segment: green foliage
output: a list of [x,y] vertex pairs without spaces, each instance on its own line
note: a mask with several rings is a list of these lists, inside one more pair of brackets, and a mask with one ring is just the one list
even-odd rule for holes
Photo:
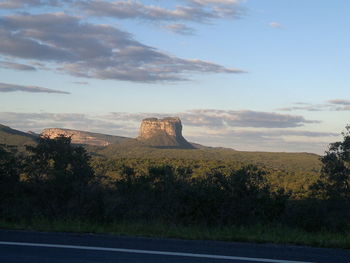
[[88,163],[89,163],[90,158],[85,149],[80,146],[72,146],[70,137],[59,136],[58,138],[52,139],[44,137],[40,137],[36,146],[28,146],[27,149],[30,153],[27,159],[27,167],[26,169],[29,180],[38,180],[59,181],[61,180],[69,182],[79,182],[79,184],[86,184],[90,181],[94,174]]
[[61,136],[54,139],[44,138],[40,138],[37,145],[26,147],[30,154],[27,158],[24,171],[26,175],[25,188],[28,192],[27,194],[32,198],[31,203],[37,213],[46,216],[53,217],[74,216],[83,217],[90,213],[95,213],[98,211],[88,211],[91,209],[100,209],[92,206],[97,202],[92,199],[95,194],[94,187],[96,180],[94,173],[89,164],[89,156],[83,147],[71,145],[71,139],[66,137]]
[[[284,225],[296,226],[309,231],[328,229],[342,231],[348,227],[349,218],[348,193],[347,183],[349,172],[349,134],[345,133],[343,142],[331,144],[330,150],[320,161],[315,161],[316,155],[273,153],[247,153],[224,149],[164,149],[128,147],[121,146],[116,158],[108,158],[96,155],[92,158],[83,147],[71,144],[71,139],[62,136],[55,139],[39,138],[35,146],[28,146],[25,158],[9,147],[0,146],[0,180],[4,189],[1,193],[0,219],[18,221],[39,218],[54,220],[86,220],[104,223],[132,221],[147,222],[159,222],[172,225],[221,226],[237,226],[263,224],[282,221]],[[317,170],[321,161],[323,166],[321,179]],[[134,153],[134,149],[141,149],[142,158]],[[310,163],[310,167],[304,171],[299,167],[306,167]],[[314,185],[311,192],[308,185]],[[97,154],[99,148],[94,148]]]
[[[125,165],[133,169],[136,176],[148,174],[149,168],[155,166],[169,165],[175,168],[181,167],[192,171],[192,177],[202,177],[209,173],[214,169],[219,170],[222,174],[227,175],[234,171],[250,164],[248,161],[240,162],[234,159],[225,159],[221,160],[213,159],[195,159],[173,158],[131,158],[109,159],[98,157],[94,157],[92,160],[92,165],[96,173],[105,177],[105,183],[120,177],[122,173],[123,167]],[[256,166],[265,171],[264,177],[270,185],[272,190],[275,192],[282,188],[286,192],[291,192],[293,198],[305,198],[309,193],[308,187],[316,182],[319,177],[319,173],[316,171],[298,171],[292,172],[288,169],[285,171],[272,168],[267,165],[260,164]]]
[[279,171],[317,173],[321,166],[318,155],[306,153],[260,152],[250,152],[236,151],[232,149],[224,148],[213,148],[207,147],[199,149],[160,149],[143,145],[136,140],[131,140],[120,144],[113,144],[96,152],[99,155],[109,159],[146,159],[173,159],[190,160],[213,161],[226,161],[237,162],[247,164],[253,164],[258,166],[262,166]]
[[319,196],[322,198],[330,200],[344,201],[350,204],[350,125],[346,127],[346,132],[342,133],[343,137],[343,141],[337,142],[330,144],[329,149],[326,153],[321,159],[323,165],[321,173],[321,177],[317,184],[313,187]]
[[[342,133],[343,137],[342,141],[329,144],[329,149],[321,159],[322,167],[320,179],[314,184],[310,188],[312,198],[307,200],[303,201],[306,205],[302,207],[307,208],[308,220],[301,220],[301,224],[304,228],[313,229],[319,227],[326,226],[331,229],[342,230],[346,229],[350,219],[350,126],[346,126],[346,131]],[[299,211],[302,206],[298,205]]]
[[112,176],[118,176],[119,173],[116,167],[121,162],[126,162],[138,173],[141,168],[144,170],[152,163],[154,165],[161,165],[166,162],[167,164],[174,165],[190,166],[193,170],[193,176],[202,176],[209,170],[219,166],[224,166],[225,174],[230,172],[226,170],[241,168],[243,166],[252,164],[257,166],[262,169],[268,170],[266,177],[274,190],[282,188],[287,192],[291,192],[294,198],[306,198],[309,194],[309,187],[318,180],[320,175],[321,163],[318,155],[306,153],[284,153],[262,152],[247,152],[237,151],[226,148],[215,148],[205,147],[198,149],[163,149],[148,147],[140,143],[136,140],[130,140],[124,143],[112,145],[102,149],[96,149],[95,154],[101,158],[95,158],[94,163],[99,162],[108,170],[108,174]]
[[12,217],[15,212],[13,208],[16,204],[18,197],[17,195],[19,191],[18,187],[19,185],[21,162],[18,157],[16,149],[13,147],[0,144],[0,201],[0,214],[3,218],[7,218]]
[[[262,169],[268,170],[266,177],[272,188],[276,191],[282,187],[286,192],[291,192],[293,198],[301,199],[310,195],[309,187],[315,183],[319,178],[319,172],[321,168],[321,163],[318,156],[314,154],[300,153],[279,153],[257,152],[243,152],[225,148],[213,148],[195,145],[199,149],[162,149],[147,146],[136,140],[115,136],[109,136],[101,134],[85,133],[99,139],[106,140],[113,143],[107,147],[83,145],[84,147],[93,157],[92,163],[97,174],[105,175],[105,181],[108,182],[112,178],[120,176],[120,167],[123,163],[135,169],[136,174],[147,173],[149,166],[156,166],[166,164],[173,166],[179,166],[188,167],[193,170],[193,176],[198,177],[202,176],[212,169],[218,167],[222,167],[222,173],[229,174],[231,169],[237,169],[245,165],[253,164]],[[25,133],[0,125],[0,142],[19,146],[18,149],[23,152],[25,148],[22,145],[36,145],[37,138],[31,134]]]
[[18,158],[17,157],[17,152],[15,147],[8,146],[6,145],[1,145],[0,143],[0,186],[5,189],[10,188],[11,185],[16,184],[19,180],[19,174],[20,162]]
[[283,211],[286,199],[283,193],[272,193],[268,184],[262,175],[265,173],[253,166],[242,167],[228,175],[221,174],[220,169],[213,169],[204,176],[200,177],[192,177],[192,170],[185,167],[175,167],[167,165],[151,167],[147,173],[135,176],[135,171],[129,167],[124,167],[122,175],[115,180],[114,189],[110,194],[112,211],[109,216],[110,220],[116,219],[129,220],[159,220],[171,223],[216,225],[245,224],[261,221],[272,221],[277,219]]

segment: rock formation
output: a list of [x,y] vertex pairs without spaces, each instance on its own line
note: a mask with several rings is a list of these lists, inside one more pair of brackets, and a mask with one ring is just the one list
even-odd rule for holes
[[96,133],[74,130],[67,129],[51,128],[47,128],[49,129],[44,129],[40,136],[43,136],[48,137],[52,139],[57,137],[61,135],[68,137],[71,137],[72,143],[79,144],[84,144],[98,146],[107,146],[113,143],[117,143],[122,141],[128,139],[128,138],[117,136],[108,135]]
[[180,118],[176,117],[168,117],[163,119],[151,118],[144,119],[141,124],[139,135],[137,139],[145,144],[152,146],[168,148],[194,148],[182,135],[182,126]]
[[47,137],[52,139],[62,135],[66,137],[71,137],[72,143],[77,144],[81,144],[97,146],[106,146],[117,143],[118,144],[132,142],[138,144],[142,143],[144,145],[162,148],[176,148],[189,149],[196,148],[182,136],[182,127],[181,120],[177,117],[169,117],[162,119],[152,118],[144,119],[141,124],[139,136],[138,135],[137,140],[125,137],[115,136],[109,135],[76,130],[55,128],[48,128],[43,130],[40,136]]

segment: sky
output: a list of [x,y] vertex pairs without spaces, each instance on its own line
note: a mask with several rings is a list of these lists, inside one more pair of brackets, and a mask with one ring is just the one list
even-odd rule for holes
[[131,137],[137,137],[140,122],[143,118],[156,117],[179,116],[183,124],[183,134],[190,141],[211,146],[229,147],[238,150],[253,151],[304,152],[323,154],[329,143],[339,140],[341,132],[350,121],[350,73],[350,36],[348,32],[350,4],[347,0],[324,1],[306,0],[124,0],[0,0],[0,123],[19,130],[39,132],[45,128],[54,127],[75,129]]

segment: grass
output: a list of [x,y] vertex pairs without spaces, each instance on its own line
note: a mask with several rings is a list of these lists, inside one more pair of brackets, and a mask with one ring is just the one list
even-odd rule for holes
[[58,232],[109,234],[161,238],[174,238],[192,240],[210,240],[240,242],[269,243],[297,245],[302,245],[318,247],[339,248],[350,249],[350,231],[339,233],[335,233],[323,231],[317,232],[308,232],[298,229],[275,225],[234,226],[216,227],[186,226],[170,225],[155,223],[139,223],[121,222],[109,224],[102,224],[78,221],[64,220],[51,221],[43,219],[36,219],[30,223],[26,222],[19,222],[15,223],[11,222],[0,221],[0,228],[5,229],[28,230]]

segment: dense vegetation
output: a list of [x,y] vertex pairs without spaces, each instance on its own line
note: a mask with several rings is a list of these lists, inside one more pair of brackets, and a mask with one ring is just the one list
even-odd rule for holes
[[222,160],[151,158],[147,159],[131,158],[107,159],[103,157],[91,157],[83,147],[72,145],[70,138],[60,137],[55,139],[39,138],[36,145],[28,146],[26,154],[17,152],[15,148],[4,145],[0,145],[0,217],[2,221],[10,222],[29,221],[39,218],[49,220],[81,220],[103,224],[117,222],[138,222],[151,223],[158,222],[169,225],[206,226],[240,226],[276,224],[299,228],[309,231],[316,231],[323,229],[342,231],[348,227],[350,216],[350,127],[347,127],[343,141],[331,144],[328,152],[321,158],[322,168],[319,176],[313,175],[312,180],[294,178],[296,185],[305,185],[296,189],[285,184],[284,177],[292,178],[295,174],[284,176],[284,171],[228,159]]
[[281,188],[290,193],[295,197],[303,197],[307,196],[309,187],[315,183],[319,177],[322,164],[318,155],[306,153],[260,152],[249,152],[237,151],[227,148],[216,148],[204,147],[197,149],[161,149],[140,144],[135,140],[132,139],[121,144],[116,144],[103,148],[95,148],[89,147],[88,150],[94,154],[93,162],[95,167],[103,168],[108,175],[113,176],[117,176],[121,171],[120,167],[125,163],[132,168],[138,173],[141,171],[145,172],[151,167],[165,164],[177,167],[178,165],[189,167],[193,172],[193,176],[197,177],[205,174],[212,169],[219,168],[227,175],[231,170],[235,170],[246,165],[254,165],[267,172],[266,177],[272,188]]

